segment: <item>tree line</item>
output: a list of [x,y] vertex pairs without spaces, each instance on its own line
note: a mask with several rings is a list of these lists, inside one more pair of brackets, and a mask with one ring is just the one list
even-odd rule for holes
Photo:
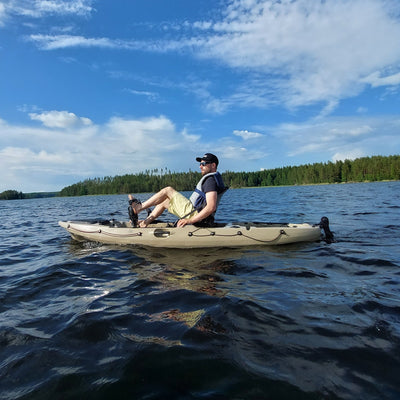
[[[391,156],[375,156],[343,161],[309,164],[298,166],[291,166],[253,172],[235,172],[227,171],[222,174],[225,184],[231,188],[292,185],[345,183],[352,182],[357,182],[391,180],[400,180],[400,155]],[[201,177],[200,173],[191,171],[182,173],[173,173],[166,169],[155,169],[136,174],[128,174],[121,176],[88,179],[61,189],[59,196],[72,196],[110,194],[119,194],[155,192],[166,186],[172,186],[179,191],[191,191]]]
[[15,190],[7,190],[0,193],[0,200],[7,200],[22,199],[24,198],[24,194]]
[[23,199],[42,198],[55,197],[59,195],[59,192],[43,192],[25,193],[14,190],[7,190],[0,193],[0,200],[12,200]]
[[[325,184],[390,180],[400,180],[400,154],[390,156],[375,156],[343,161],[309,164],[298,166],[293,166],[250,172],[237,172],[227,171],[222,174],[225,184],[231,188],[248,187],[318,184]],[[201,177],[200,173],[192,171],[181,173],[174,173],[166,168],[149,170],[136,174],[128,174],[119,176],[88,179],[63,188],[60,192],[38,193],[24,193],[14,190],[6,190],[0,194],[0,200],[24,199],[42,197],[95,195],[106,194],[118,194],[155,192],[166,186],[172,186],[179,191],[191,191]]]

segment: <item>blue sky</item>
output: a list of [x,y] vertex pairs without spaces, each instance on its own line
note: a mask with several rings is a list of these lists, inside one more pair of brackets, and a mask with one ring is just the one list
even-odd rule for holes
[[11,189],[27,192],[57,190],[86,178],[112,176],[158,168],[177,172],[199,169],[194,157],[213,151],[220,159],[220,171],[249,171],[366,156],[400,154],[400,2],[396,0],[204,0],[200,1],[178,0],[123,1],[119,0],[0,0],[0,191]]

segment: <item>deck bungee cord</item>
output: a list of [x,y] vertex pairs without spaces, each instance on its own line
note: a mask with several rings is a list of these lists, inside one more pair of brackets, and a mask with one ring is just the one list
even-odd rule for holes
[[[222,237],[229,237],[242,236],[248,239],[249,239],[262,243],[270,243],[275,241],[281,237],[283,235],[287,235],[287,234],[282,228],[279,233],[274,239],[266,240],[258,239],[247,234],[245,234],[241,231],[237,231],[236,233],[230,234],[226,234],[218,233],[214,231],[210,231],[206,228],[199,228],[194,231],[190,232],[188,232],[188,236],[191,237],[205,237],[209,236]],[[210,232],[207,234],[195,234],[200,230],[207,230]]]

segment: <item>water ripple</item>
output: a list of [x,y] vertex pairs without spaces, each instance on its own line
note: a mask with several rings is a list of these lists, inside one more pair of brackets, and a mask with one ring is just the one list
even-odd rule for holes
[[[135,398],[140,399],[336,399],[397,400],[400,396],[400,386],[397,375],[400,368],[400,244],[398,219],[400,186],[398,182],[375,184],[229,190],[225,196],[218,212],[220,219],[319,222],[322,215],[329,215],[338,242],[244,249],[174,250],[150,249],[73,242],[57,225],[58,219],[126,218],[126,196],[118,196],[25,200],[2,203],[3,228],[0,233],[0,399],[26,400]],[[237,209],[232,204],[245,205]]]

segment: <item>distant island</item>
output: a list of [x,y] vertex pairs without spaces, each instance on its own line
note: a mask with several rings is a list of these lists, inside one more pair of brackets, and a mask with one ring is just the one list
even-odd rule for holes
[[42,198],[55,197],[60,195],[60,192],[43,192],[25,193],[19,192],[15,190],[7,190],[1,193],[0,194],[0,200],[10,200],[25,199],[38,198]]
[[[377,156],[358,158],[359,159],[333,162],[308,164],[299,166],[293,166],[250,172],[235,172],[227,171],[222,174],[225,184],[232,188],[278,186],[324,184],[394,180],[400,180],[400,154],[390,156]],[[201,173],[192,171],[181,173],[175,173],[165,169],[155,169],[136,174],[128,174],[121,176],[88,179],[63,188],[60,192],[40,193],[33,193],[25,194],[21,192],[10,190],[0,193],[0,200],[46,197],[118,194],[155,192],[166,186],[172,186],[181,191],[191,191],[199,179]]]

